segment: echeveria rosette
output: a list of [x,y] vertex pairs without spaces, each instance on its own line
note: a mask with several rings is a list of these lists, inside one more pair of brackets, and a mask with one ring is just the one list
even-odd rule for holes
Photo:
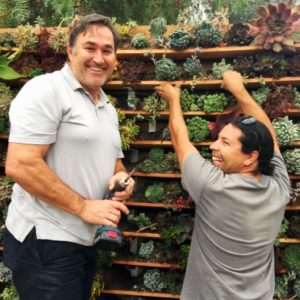
[[293,7],[291,1],[287,2],[289,3],[272,4],[268,6],[263,6],[258,9],[259,18],[255,20],[249,25],[250,29],[249,34],[255,38],[254,42],[256,45],[260,45],[265,49],[271,49],[276,52],[280,52],[284,47],[289,49],[295,51],[294,43],[300,42],[300,4]]

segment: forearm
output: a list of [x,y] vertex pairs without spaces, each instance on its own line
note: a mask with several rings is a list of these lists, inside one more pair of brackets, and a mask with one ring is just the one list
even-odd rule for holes
[[79,216],[85,205],[85,198],[74,191],[59,179],[59,178],[47,165],[41,157],[28,162],[16,163],[12,164],[9,160],[6,167],[6,174],[18,183],[22,188],[35,197],[51,204],[72,214]]

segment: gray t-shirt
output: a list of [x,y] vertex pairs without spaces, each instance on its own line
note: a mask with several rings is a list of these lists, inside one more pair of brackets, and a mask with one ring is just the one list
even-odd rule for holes
[[[10,110],[10,118],[11,126],[9,142],[29,144],[44,144],[51,145],[45,159],[46,163],[58,176],[64,182],[74,190],[85,197],[91,199],[102,199],[107,189],[108,181],[114,173],[116,158],[122,158],[121,141],[118,129],[118,119],[116,111],[109,101],[104,93],[100,88],[100,101],[95,105],[88,92],[84,90],[73,74],[69,66],[65,65],[63,69],[50,74],[43,75],[35,78],[26,83],[13,101]],[[57,208],[46,202],[38,199],[27,193],[20,185],[15,184],[13,188],[12,200],[9,207],[6,225],[9,230],[19,241],[23,241],[31,229],[35,226],[38,239],[43,239],[69,241],[84,245],[92,245],[97,226],[86,223],[76,216]]]
[[273,245],[281,225],[285,207],[289,200],[289,178],[282,157],[276,153],[272,161],[275,165],[275,171],[273,176],[263,176],[259,182],[253,177],[237,174],[226,174],[196,153],[188,156],[184,162],[182,176],[182,184],[191,196],[195,203],[195,222],[187,268],[180,300],[272,300],[274,292],[274,260]]

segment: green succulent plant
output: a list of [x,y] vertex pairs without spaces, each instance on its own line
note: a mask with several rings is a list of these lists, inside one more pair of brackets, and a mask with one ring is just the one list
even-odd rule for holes
[[193,58],[187,58],[185,62],[183,64],[183,69],[186,74],[188,74],[189,77],[193,78],[194,76],[198,76],[201,70],[202,65],[201,64],[200,60],[194,56],[191,57]]
[[149,201],[153,203],[157,203],[161,201],[164,195],[164,191],[165,193],[163,186],[159,184],[155,184],[148,186],[146,190],[145,191],[145,198]]
[[256,90],[251,91],[251,94],[254,100],[261,106],[265,102],[268,97],[269,94],[271,90],[268,86],[265,85],[260,87]]
[[168,40],[169,43],[171,48],[179,50],[180,49],[185,49],[189,47],[192,41],[192,38],[188,31],[184,29],[181,29],[177,28],[169,35]]
[[159,112],[162,111],[166,110],[166,109],[168,106],[167,102],[163,99],[162,99],[156,92],[152,94],[144,99],[143,107],[143,110],[150,113],[150,117],[151,119],[155,119],[159,116]]
[[300,175],[300,149],[298,148],[294,148],[296,149],[289,149],[283,152],[283,156],[287,169],[290,174]]
[[190,92],[186,89],[182,89],[181,91],[180,98],[180,104],[183,111],[196,111],[200,110],[200,107],[197,105],[198,97],[197,95]]
[[162,17],[157,17],[159,18],[152,19],[150,22],[149,27],[150,35],[156,39],[162,37],[165,32],[166,32],[167,28],[167,23],[166,19]]
[[289,294],[289,283],[295,279],[295,273],[293,272],[288,272],[288,273],[281,276],[276,276],[275,281],[275,289],[274,296],[280,298],[278,299],[282,299],[288,296]]
[[136,33],[131,40],[131,43],[132,47],[139,49],[146,48],[148,45],[148,41],[146,36],[142,33]]
[[139,254],[139,256],[143,258],[148,259],[150,258],[154,250],[154,244],[153,240],[149,240],[148,242],[142,243],[141,243],[138,254]]
[[213,27],[211,23],[207,22],[203,22],[203,23],[199,25],[196,29],[195,38],[195,42],[197,46],[206,47],[214,47],[218,45],[222,40],[223,38],[220,30],[216,28]]
[[155,268],[156,269],[151,269],[146,271],[144,274],[143,279],[144,277],[144,287],[152,292],[160,292],[166,288],[166,286],[162,279],[161,272],[159,269]]
[[0,118],[4,118],[7,119],[8,117],[9,108],[12,100],[14,97],[13,93],[8,85],[5,84],[0,82]]
[[176,63],[171,59],[167,58],[162,58],[159,60],[155,61],[155,71],[156,79],[159,80],[174,80],[178,78],[178,71]]
[[279,118],[273,120],[272,123],[274,129],[276,133],[277,140],[280,146],[284,146],[293,144],[295,141],[300,139],[300,130],[299,126],[295,125],[292,120],[290,120],[288,116],[284,116],[286,117],[277,117]]
[[148,158],[153,161],[157,163],[162,162],[162,161],[164,158],[164,150],[161,148],[151,148],[148,154]]
[[300,42],[300,25],[299,21],[300,17],[300,4],[293,6],[292,1],[286,3],[272,4],[260,7],[257,12],[259,17],[249,25],[250,29],[249,34],[253,36],[256,39],[254,41],[256,45],[260,45],[267,49],[272,49],[276,52],[280,52],[283,48],[287,48],[291,50],[295,51],[294,43]]
[[300,247],[297,245],[289,245],[284,249],[282,259],[283,265],[289,269],[289,270],[299,274],[300,272]]
[[197,103],[199,107],[202,107],[202,109],[205,113],[218,112],[222,112],[228,106],[229,102],[229,98],[223,93],[215,93],[213,94],[203,95],[198,98],[198,102]]
[[212,72],[214,76],[218,79],[222,79],[225,72],[229,70],[232,70],[233,68],[231,64],[226,64],[226,62],[224,58],[218,63],[214,62],[212,68]]
[[210,131],[208,125],[209,122],[206,120],[198,116],[194,116],[196,117],[186,119],[186,122],[189,134],[189,137],[192,142],[201,142],[208,138],[210,134]]

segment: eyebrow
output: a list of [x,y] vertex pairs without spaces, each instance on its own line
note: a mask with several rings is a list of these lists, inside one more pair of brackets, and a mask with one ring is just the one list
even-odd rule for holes
[[[93,46],[97,46],[97,43],[90,41],[86,41],[83,45],[83,46],[87,46],[89,45]],[[113,46],[109,44],[105,44],[104,47],[104,48],[114,50]]]

